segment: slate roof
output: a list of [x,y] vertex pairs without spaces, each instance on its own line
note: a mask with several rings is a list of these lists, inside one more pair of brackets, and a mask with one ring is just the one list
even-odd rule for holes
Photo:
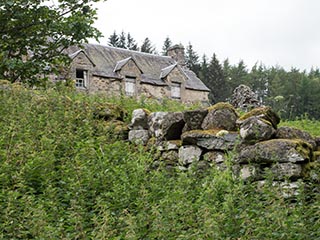
[[[131,59],[135,61],[142,73],[141,82],[161,86],[167,85],[163,79],[164,77],[168,75],[177,64],[175,60],[167,56],[162,56],[134,51],[95,44],[84,44],[82,49],[88,57],[93,63],[94,67],[92,71],[93,75],[104,77],[121,78],[117,72],[123,66]],[[181,67],[182,70],[187,77],[186,88],[202,91],[210,91],[196,75],[195,73],[185,67]],[[74,46],[68,49],[69,57],[75,57],[79,51],[79,47]]]

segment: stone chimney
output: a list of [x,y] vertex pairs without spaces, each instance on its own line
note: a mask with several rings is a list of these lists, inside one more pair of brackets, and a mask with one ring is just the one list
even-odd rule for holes
[[183,45],[179,44],[177,44],[167,49],[167,55],[171,57],[180,65],[184,66],[186,63],[184,49]]

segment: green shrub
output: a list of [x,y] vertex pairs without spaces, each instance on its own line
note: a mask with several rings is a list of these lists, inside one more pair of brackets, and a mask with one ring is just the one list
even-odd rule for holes
[[[187,172],[170,172],[163,170],[149,170],[153,160],[153,152],[147,152],[143,146],[134,146],[116,137],[112,128],[105,128],[105,122],[94,117],[96,103],[104,103],[107,99],[103,97],[80,94],[66,89],[40,91],[30,90],[20,87],[0,90],[0,239],[320,239],[320,203],[319,194],[302,194],[293,202],[276,193],[271,185],[266,184],[260,191],[255,185],[245,184],[232,176],[231,169],[221,172],[213,168],[201,174],[194,169]],[[179,105],[167,104],[161,105],[145,100],[138,101],[128,98],[110,100],[118,104],[129,113],[135,108],[142,107],[152,110],[176,110],[181,109]]]

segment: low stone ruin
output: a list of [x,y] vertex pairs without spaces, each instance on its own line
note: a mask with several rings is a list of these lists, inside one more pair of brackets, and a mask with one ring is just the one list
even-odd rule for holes
[[158,152],[155,157],[154,167],[163,166],[170,169],[188,170],[191,166],[195,166],[200,169],[206,169],[210,167],[215,167],[221,170],[226,169],[227,163],[231,164],[234,175],[239,177],[246,181],[258,181],[260,185],[264,184],[268,176],[272,176],[274,184],[290,190],[298,188],[298,182],[309,181],[315,181],[320,182],[319,170],[320,160],[320,151],[319,138],[313,138],[308,132],[288,127],[278,127],[281,118],[269,107],[263,107],[255,108],[240,117],[232,105],[228,103],[219,103],[208,108],[182,112],[157,112],[151,113],[144,109],[138,109],[133,111],[129,134],[129,140],[136,144],[142,144],[150,148],[156,148]]
[[261,107],[261,105],[258,99],[257,100],[257,96],[251,89],[251,88],[245,85],[241,84],[236,88],[234,89],[231,101],[231,103],[235,108],[240,109],[243,111],[247,111],[257,107]]

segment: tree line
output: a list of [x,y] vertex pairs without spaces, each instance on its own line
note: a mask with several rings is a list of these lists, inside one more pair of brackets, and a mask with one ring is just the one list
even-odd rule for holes
[[[280,66],[274,66],[268,67],[261,63],[256,63],[253,67],[249,68],[242,59],[236,64],[230,64],[229,59],[219,60],[215,53],[209,58],[204,54],[201,58],[194,49],[192,44],[189,42],[185,49],[186,65],[195,72],[211,91],[209,95],[210,102],[213,103],[224,101],[229,101],[235,88],[241,84],[249,86],[256,94],[262,104],[271,106],[284,119],[293,119],[301,117],[320,119],[320,70],[317,68],[313,68],[308,71],[295,68],[287,70]],[[122,33],[118,35],[115,31],[109,38],[108,44],[111,46],[120,47],[128,49],[151,53],[157,53],[156,49],[148,37],[139,48],[130,34]],[[172,41],[167,36],[163,44],[161,54],[166,55],[167,49],[172,46]],[[149,49],[152,45],[152,50]]]
[[[0,42],[0,79],[5,79],[14,82],[23,82],[31,86],[45,86],[48,79],[47,76],[53,73],[57,74],[70,63],[70,59],[63,51],[73,45],[80,45],[87,42],[89,38],[98,40],[102,35],[93,25],[96,15],[96,10],[92,4],[101,0],[87,0],[74,4],[74,0],[63,0],[57,1],[43,0],[40,5],[38,0],[3,0],[0,9],[0,31],[1,35]],[[215,53],[209,58],[205,55],[200,58],[190,42],[185,49],[187,66],[197,74],[211,90],[210,101],[213,103],[230,99],[233,90],[240,84],[245,84],[249,86],[255,91],[262,102],[276,108],[282,118],[291,119],[306,114],[313,118],[320,119],[318,93],[320,89],[320,71],[316,68],[307,72],[294,68],[288,71],[279,66],[267,67],[263,63],[255,64],[250,70],[242,60],[233,66],[227,59],[220,61]],[[172,42],[168,36],[165,40],[160,54],[147,36],[140,46],[130,33],[122,32],[118,35],[115,31],[109,38],[108,45],[149,53],[165,55]]]

